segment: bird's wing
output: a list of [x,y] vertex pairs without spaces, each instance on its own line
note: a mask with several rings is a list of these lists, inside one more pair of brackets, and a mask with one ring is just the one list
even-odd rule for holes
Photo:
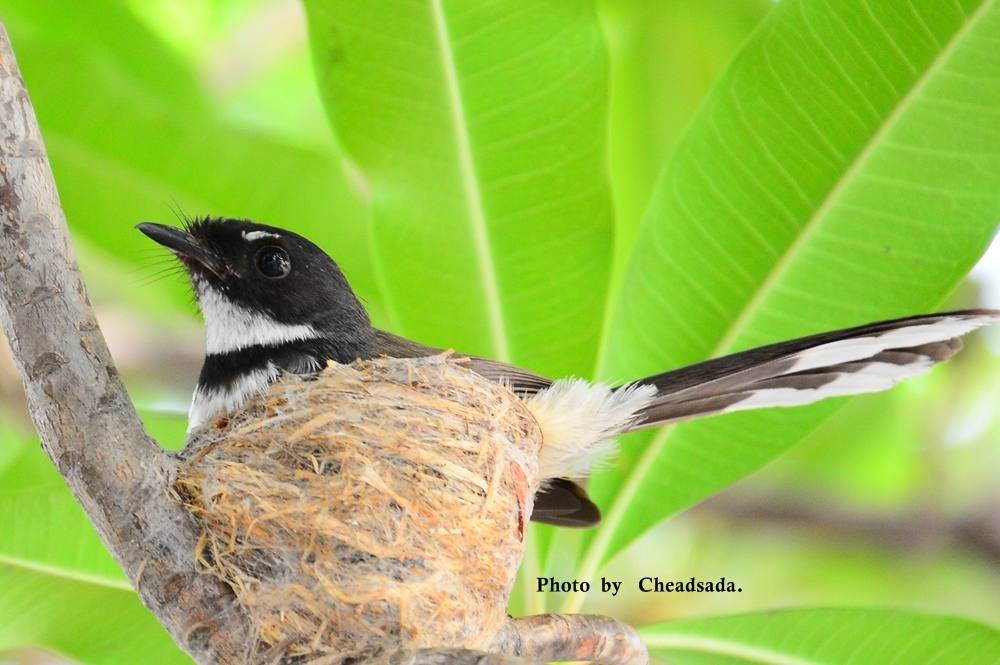
[[881,391],[889,388],[899,381],[923,374],[935,364],[948,359],[962,347],[961,337],[975,329],[1000,320],[1000,310],[967,310],[909,317],[830,332],[757,348],[652,376],[636,383],[656,386],[657,394],[637,415],[627,432],[672,422],[734,411],[781,406],[800,406],[830,397]]
[[[490,380],[503,383],[520,396],[532,395],[552,385],[552,381],[539,375],[506,363],[469,355],[468,367],[476,373]],[[376,344],[378,353],[393,357],[423,357],[443,353],[442,349],[423,345],[385,331],[376,330]]]
[[470,357],[469,366],[474,372],[491,380],[503,383],[509,387],[512,391],[522,397],[534,394],[551,386],[551,380],[523,369],[504,363],[476,357]]

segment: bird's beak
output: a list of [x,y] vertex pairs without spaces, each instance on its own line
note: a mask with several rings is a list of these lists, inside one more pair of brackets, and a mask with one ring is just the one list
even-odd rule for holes
[[221,277],[224,265],[217,255],[199,242],[197,238],[180,229],[156,223],[146,222],[137,224],[136,228],[155,242],[166,248],[173,253],[187,265],[196,264]]

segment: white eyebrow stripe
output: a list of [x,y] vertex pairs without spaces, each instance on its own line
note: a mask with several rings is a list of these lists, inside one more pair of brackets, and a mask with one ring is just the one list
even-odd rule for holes
[[242,234],[244,240],[251,241],[257,240],[263,238],[274,238],[276,239],[280,237],[278,234],[264,231],[243,231]]

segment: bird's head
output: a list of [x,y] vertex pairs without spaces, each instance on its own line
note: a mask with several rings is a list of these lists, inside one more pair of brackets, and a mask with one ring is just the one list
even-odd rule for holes
[[136,228],[170,251],[181,261],[190,277],[206,326],[208,353],[223,353],[257,345],[265,346],[318,337],[350,339],[366,335],[370,329],[369,318],[337,264],[320,248],[305,238],[293,232],[244,220],[213,218],[202,218],[189,223],[182,229],[154,223],[142,223]]

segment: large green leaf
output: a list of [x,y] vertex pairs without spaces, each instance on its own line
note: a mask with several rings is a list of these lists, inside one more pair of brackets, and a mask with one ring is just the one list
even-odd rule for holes
[[609,162],[615,209],[615,278],[624,267],[631,252],[637,231],[656,179],[688,123],[710,88],[745,39],[774,3],[770,0],[704,0],[693,3],[687,0],[601,0],[598,4],[610,55]]
[[[8,30],[39,119],[71,230],[105,250],[133,264],[150,261],[150,242],[131,229],[139,220],[172,221],[174,207],[192,215],[242,216],[304,232],[337,256],[361,293],[374,299],[375,290],[368,262],[366,202],[344,172],[343,158],[329,149],[329,137],[318,137],[316,150],[297,147],[279,139],[258,135],[221,118],[208,103],[193,74],[177,55],[146,29],[120,0],[63,3],[56,0],[0,0],[0,15]],[[172,292],[173,303],[186,301],[186,287],[178,279]]]
[[117,565],[103,547],[95,531],[61,480],[59,485],[49,484],[25,490],[0,492],[0,518],[5,526],[0,533],[0,563],[47,572],[70,579],[127,590],[132,590]]
[[153,663],[157,665],[188,664],[192,661],[176,647],[167,633],[142,606],[136,594],[131,591],[81,580],[51,572],[28,569],[0,562],[0,652],[21,647],[42,645],[79,661],[93,665],[133,665],[137,663]]
[[593,5],[587,0],[495,0],[472,3],[450,0],[403,1],[305,0],[320,86],[335,130],[369,184],[374,210],[375,269],[397,330],[423,341],[515,362],[555,375],[591,371],[603,311],[610,254],[611,212],[605,169],[606,72],[603,44]]
[[836,609],[800,609],[676,621],[640,630],[652,654],[675,665],[885,665],[925,665],[930,663],[964,665],[993,665],[1000,653],[1000,631],[966,619],[897,610],[840,608]]
[[[1000,217],[1000,134],[996,130],[1000,85],[1000,11],[993,0],[864,3],[790,0],[778,4],[717,85],[660,179],[622,290],[602,375],[618,378],[636,377],[783,338],[934,308],[984,251]],[[587,545],[578,577],[588,580],[601,563],[655,523],[749,473],[791,446],[834,407],[824,402],[809,408],[746,413],[682,425],[628,441],[617,473],[599,475],[593,489],[606,510],[605,525]]]
[[35,440],[19,442],[10,435],[1,442],[7,459],[0,467],[0,590],[0,651],[21,647],[45,647],[90,664],[187,663],[191,661],[175,647],[168,634],[141,604],[127,580],[100,542],[98,535]]
[[17,442],[8,438],[2,445],[10,455],[9,461],[0,468],[0,525],[0,563],[49,573],[67,578],[130,591],[130,585],[117,565],[105,549],[93,527],[36,440]]

